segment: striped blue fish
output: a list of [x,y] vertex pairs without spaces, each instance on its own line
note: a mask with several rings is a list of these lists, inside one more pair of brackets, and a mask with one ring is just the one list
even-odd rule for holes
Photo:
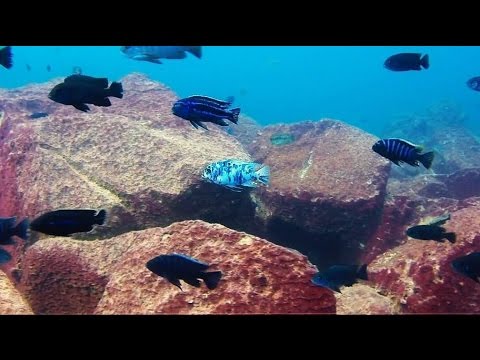
[[232,104],[234,99],[230,97],[224,101],[205,96],[195,95],[175,102],[172,109],[173,114],[181,118],[189,121],[196,128],[201,127],[208,131],[208,128],[201,122],[210,122],[222,126],[229,126],[225,119],[237,124],[240,111],[240,108],[228,109]]
[[372,146],[372,150],[382,156],[390,160],[398,166],[404,162],[412,166],[419,166],[420,162],[427,170],[431,167],[434,157],[434,153],[432,152],[421,154],[423,147],[419,145],[416,145],[405,140],[396,138],[391,138],[389,139],[383,139],[378,141]]
[[262,185],[268,185],[269,181],[269,167],[262,164],[251,162],[247,162],[231,159],[229,159],[210,164],[205,168],[202,174],[202,178],[207,181],[227,188],[234,191],[239,192],[246,188],[254,188],[261,184]]

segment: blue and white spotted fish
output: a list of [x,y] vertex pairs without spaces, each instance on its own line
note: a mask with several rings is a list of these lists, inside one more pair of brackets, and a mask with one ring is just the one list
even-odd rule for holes
[[269,167],[262,164],[251,162],[245,162],[240,160],[229,159],[207,165],[202,174],[202,178],[209,182],[222,186],[234,191],[239,192],[246,188],[254,188],[260,185],[268,185],[269,181]]
[[427,170],[431,167],[434,157],[434,153],[432,152],[421,154],[423,147],[409,142],[405,140],[396,138],[392,138],[388,139],[383,139],[378,141],[372,146],[372,150],[382,156],[390,160],[394,163],[399,166],[402,161],[412,166],[419,166],[420,162]]

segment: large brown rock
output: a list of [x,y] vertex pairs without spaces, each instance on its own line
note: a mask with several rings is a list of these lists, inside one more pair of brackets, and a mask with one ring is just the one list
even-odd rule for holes
[[[302,254],[283,248],[245,233],[234,231],[217,224],[210,224],[200,221],[186,221],[173,224],[166,228],[156,228],[126,233],[111,239],[85,242],[65,238],[43,239],[29,248],[25,256],[21,290],[29,300],[35,313],[40,314],[105,314],[196,313],[335,313],[335,300],[331,291],[314,286],[310,281],[316,270]],[[164,279],[153,274],[145,267],[145,263],[155,256],[171,252],[184,253],[211,264],[213,270],[221,270],[224,274],[216,290],[208,291],[204,285],[199,289],[183,284],[183,292]]]
[[451,261],[456,258],[480,250],[480,199],[470,199],[470,206],[466,207],[451,214],[451,219],[445,226],[448,231],[456,232],[457,238],[456,244],[410,239],[405,243],[381,255],[370,264],[368,268],[369,277],[379,290],[397,301],[400,306],[400,311],[404,313],[480,313],[480,288],[478,283],[454,271],[451,265]]
[[390,298],[379,293],[373,288],[367,285],[361,284],[355,284],[350,287],[342,287],[342,294],[336,294],[337,306],[336,314],[341,315],[383,315],[396,314],[398,311],[398,304]]
[[[370,150],[377,138],[356,128],[334,120],[324,120],[317,122],[306,122],[289,125],[278,125],[265,127],[249,148],[254,159],[271,166],[271,185],[251,194],[257,206],[257,213],[259,220],[265,227],[268,238],[280,244],[294,248],[308,255],[313,262],[320,266],[340,262],[351,262],[357,259],[359,246],[374,230],[378,223],[384,198],[390,163]],[[282,146],[272,143],[272,136],[281,134],[287,141],[290,135],[295,140]]]
[[29,315],[33,314],[32,310],[28,304],[22,296],[16,289],[10,281],[8,277],[0,270],[0,315]]
[[[250,159],[248,155],[236,140],[214,125],[210,126],[211,131],[196,130],[186,121],[171,115],[171,106],[177,97],[169,89],[140,75],[131,75],[122,79],[125,95],[123,99],[111,98],[112,106],[104,108],[91,106],[91,113],[83,113],[70,106],[57,104],[47,98],[48,91],[59,81],[8,91],[0,91],[0,101],[4,116],[0,128],[0,216],[23,216],[34,217],[44,212],[59,208],[106,208],[109,214],[107,225],[96,229],[93,233],[83,236],[88,238],[106,237],[134,229],[167,225],[178,220],[198,218],[232,225],[243,222],[239,214],[247,214],[253,208],[247,194],[239,194],[207,184],[200,179],[202,169],[208,163],[227,158]],[[35,120],[27,118],[33,110],[50,112],[48,117]]]
[[[124,255],[115,267],[102,298],[96,310],[96,314],[156,314],[160,313],[189,314],[296,313],[335,313],[334,297],[331,291],[314,286],[310,280],[316,270],[303,255],[270,243],[262,239],[240,232],[234,231],[217,224],[209,224],[198,221],[184,221],[163,229],[151,229],[131,235],[137,235],[137,241]],[[186,254],[210,264],[212,270],[220,270],[224,274],[217,288],[209,292],[204,285],[198,289],[185,284],[182,291],[164,279],[150,272],[145,266],[146,262],[157,255],[174,252]]]

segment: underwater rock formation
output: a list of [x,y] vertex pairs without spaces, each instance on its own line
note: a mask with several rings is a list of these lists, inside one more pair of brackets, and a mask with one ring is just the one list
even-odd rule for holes
[[[90,234],[75,238],[89,238],[106,237],[131,230],[168,225],[178,220],[199,219],[227,224],[241,223],[243,214],[252,218],[252,206],[247,194],[238,194],[203,182],[200,177],[204,166],[208,163],[228,158],[246,160],[250,158],[239,142],[213,125],[210,131],[196,130],[187,122],[171,115],[171,107],[176,95],[160,84],[139,75],[129,75],[122,80],[125,95],[123,99],[112,99],[112,106],[103,108],[92,106],[91,113],[83,113],[70,106],[60,106],[47,98],[48,92],[56,82],[7,91],[0,91],[0,101],[4,114],[0,130],[0,216],[34,216],[58,208],[104,208],[108,211],[107,226],[98,227]],[[50,112],[49,116],[33,121],[28,117],[32,110]]]
[[451,220],[444,225],[447,230],[455,232],[457,236],[456,244],[410,239],[405,243],[377,257],[368,267],[369,278],[376,286],[378,290],[395,299],[399,306],[402,313],[480,313],[480,285],[472,280],[454,271],[451,265],[451,261],[456,258],[480,250],[480,198],[470,199],[470,206],[466,207],[451,214]]
[[[25,258],[25,268],[21,287],[36,313],[49,314],[93,313],[102,314],[135,314],[174,313],[189,314],[232,313],[335,313],[335,299],[331,291],[314,286],[310,281],[316,270],[303,255],[248,234],[231,230],[221,225],[195,221],[184,221],[165,228],[155,228],[134,232],[130,232],[108,240],[84,242],[62,238],[41,240],[28,249]],[[198,289],[183,283],[183,292],[163,278],[151,273],[145,266],[146,262],[157,255],[174,252],[186,254],[210,264],[212,270],[220,270],[224,273],[216,290],[209,290],[203,285]]]
[[355,284],[350,287],[344,287],[341,294],[335,294],[337,302],[336,306],[338,315],[368,315],[372,314],[377,315],[382,315],[397,314],[397,303],[388,297],[378,293],[375,289],[367,285],[361,284]]
[[0,270],[0,315],[33,315],[32,310],[28,304],[19,292],[15,288],[6,275]]
[[[271,182],[269,187],[263,187],[250,194],[257,206],[257,214],[259,223],[263,224],[268,239],[280,244],[296,249],[309,256],[310,260],[318,266],[326,266],[339,262],[352,262],[356,260],[360,242],[364,241],[374,230],[377,225],[385,195],[386,185],[390,167],[390,163],[373,152],[371,148],[377,139],[373,136],[341,122],[327,119],[317,122],[306,122],[287,125],[266,126],[249,148],[254,159],[271,167]],[[277,142],[285,142],[280,145],[272,143],[272,138]]]

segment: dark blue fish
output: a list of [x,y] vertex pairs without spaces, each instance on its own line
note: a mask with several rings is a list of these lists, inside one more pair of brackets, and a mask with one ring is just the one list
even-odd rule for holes
[[0,64],[6,68],[9,69],[13,66],[11,46],[6,46],[0,49]]
[[400,167],[400,163],[404,162],[412,166],[419,166],[420,162],[427,170],[431,167],[434,157],[434,153],[432,152],[421,154],[423,147],[418,145],[413,144],[405,140],[396,138],[389,139],[381,139],[372,146],[372,150],[382,156],[390,160]]
[[166,278],[169,282],[178,287],[182,290],[181,286],[180,279],[195,287],[200,287],[201,283],[198,279],[203,279],[208,289],[212,290],[216,288],[222,276],[222,271],[205,272],[209,267],[209,265],[182,254],[175,254],[163,255],[158,256],[146,262],[146,267],[152,272],[159,276]]
[[9,262],[12,258],[12,256],[5,250],[1,248],[0,249],[0,264],[3,264]]
[[88,232],[92,230],[95,225],[103,225],[106,220],[106,211],[102,210],[98,211],[93,209],[67,209],[63,210],[58,210],[46,213],[34,219],[30,225],[30,228],[35,231],[50,235],[59,236],[68,236],[74,233]]
[[219,100],[204,96],[195,95],[178,101],[176,101],[172,109],[173,114],[184,119],[189,121],[197,130],[199,126],[207,130],[209,129],[201,122],[210,122],[222,126],[229,126],[224,120],[225,119],[237,124],[240,111],[240,108],[228,110],[228,107],[234,102],[232,96],[225,101]]
[[367,271],[367,266],[366,264],[359,267],[358,265],[336,265],[329,267],[326,271],[317,273],[312,279],[312,283],[318,286],[325,287],[337,292],[341,293],[340,286],[351,286],[356,283],[358,279],[368,280]]
[[467,81],[467,86],[471,89],[475,91],[480,91],[480,77],[473,77]]
[[453,244],[456,240],[456,234],[452,232],[446,232],[446,229],[440,226],[434,225],[418,225],[412,227],[407,230],[406,234],[410,237],[421,240],[434,240],[439,242],[443,242],[445,238],[446,239]]
[[187,57],[186,52],[188,52],[200,59],[202,56],[202,46],[122,46],[121,51],[129,58],[140,61],[145,61],[157,64],[162,64],[161,59],[183,59]]
[[9,245],[14,244],[13,236],[17,236],[24,240],[28,240],[28,231],[29,223],[28,219],[25,219],[16,225],[16,217],[11,217],[9,218],[0,218],[0,245]]
[[34,119],[43,118],[41,117],[46,117],[50,114],[43,112],[34,112],[36,113],[32,113],[29,117],[29,118]]
[[451,264],[454,269],[458,272],[468,277],[478,283],[479,283],[480,271],[480,252],[476,252],[454,259]]
[[385,68],[386,68],[392,71],[406,71],[415,70],[419,71],[423,68],[428,69],[430,65],[429,62],[429,57],[426,53],[422,58],[421,53],[401,53],[392,56],[387,59],[384,64]]

